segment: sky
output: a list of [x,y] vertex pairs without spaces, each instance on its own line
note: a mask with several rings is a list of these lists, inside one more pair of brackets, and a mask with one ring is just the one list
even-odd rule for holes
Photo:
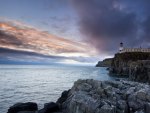
[[0,0],[0,59],[1,57],[0,63],[14,63],[18,62],[27,63],[52,63],[91,64],[95,64],[99,60],[111,57],[118,52],[119,44],[121,42],[123,42],[125,47],[137,47],[150,48],[150,16],[149,12],[150,8],[150,0],[84,0]]

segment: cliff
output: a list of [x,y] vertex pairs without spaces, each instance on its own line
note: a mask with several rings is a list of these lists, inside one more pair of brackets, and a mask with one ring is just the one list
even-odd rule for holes
[[150,85],[150,60],[138,60],[140,61],[133,62],[130,64],[129,71],[129,79],[134,81],[143,82],[148,82]]
[[149,70],[150,64],[150,53],[136,52],[132,53],[130,52],[128,53],[121,53],[115,54],[115,56],[112,61],[110,70],[110,74],[122,76],[126,76],[130,78],[131,80],[146,82],[150,82],[149,80],[150,78],[150,68]]
[[17,104],[11,107],[8,111],[8,113],[150,113],[150,85],[134,82],[121,80],[113,81],[100,81],[89,79],[85,80],[79,80],[75,82],[73,88],[72,86],[71,90],[65,91],[63,92],[61,97],[58,100],[56,104],[52,102],[44,105],[44,108],[41,110],[37,110],[37,105],[34,103],[29,103]]
[[109,58],[102,61],[99,61],[96,65],[96,67],[110,67],[112,62],[112,58]]

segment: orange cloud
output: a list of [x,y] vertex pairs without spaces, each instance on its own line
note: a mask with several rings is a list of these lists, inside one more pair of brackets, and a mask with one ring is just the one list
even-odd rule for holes
[[[91,48],[92,47],[88,47],[86,44],[79,42],[77,42],[63,38],[52,35],[47,32],[41,31],[37,29],[30,27],[29,26],[22,23],[16,22],[11,21],[13,22],[8,21],[10,22],[0,22],[0,47],[12,49],[28,51],[39,53],[47,55],[61,55],[65,54],[65,57],[67,54],[77,55],[77,53],[80,57],[80,55],[87,56],[91,54],[95,53],[95,52],[94,48],[92,51]],[[90,53],[89,50],[91,50],[91,51]]]

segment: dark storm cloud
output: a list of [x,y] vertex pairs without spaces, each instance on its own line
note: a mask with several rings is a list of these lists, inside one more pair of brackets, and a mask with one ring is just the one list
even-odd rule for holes
[[86,40],[95,46],[101,51],[114,52],[117,48],[120,42],[123,41],[127,46],[134,47],[141,46],[141,45],[146,47],[150,44],[149,39],[150,32],[149,34],[150,24],[149,13],[148,13],[150,6],[150,2],[147,0],[95,0],[72,0],[72,3],[76,10],[78,15],[79,15],[79,21],[80,29],[81,33],[85,34]]
[[[144,37],[142,38],[146,39],[144,40],[150,42],[150,14],[144,22],[143,21],[144,33]],[[150,46],[150,45],[149,44],[149,46]]]

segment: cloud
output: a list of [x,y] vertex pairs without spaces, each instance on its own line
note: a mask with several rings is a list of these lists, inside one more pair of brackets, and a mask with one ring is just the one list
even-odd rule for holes
[[117,51],[120,42],[125,42],[127,46],[133,47],[142,46],[148,47],[149,43],[149,25],[150,21],[148,12],[150,8],[150,4],[148,0],[118,0],[72,0],[72,4],[76,11],[79,17],[79,20],[80,32],[85,35],[85,40],[90,43],[94,46],[101,52],[101,51],[106,52],[111,54]]
[[73,57],[61,56],[45,55],[39,53],[24,51],[20,50],[16,50],[4,48],[0,48],[0,64],[52,64],[63,63],[68,64],[77,63],[75,64],[87,63],[91,64],[95,63],[98,59],[93,58],[89,57]]
[[61,56],[57,56],[45,55],[41,54],[32,52],[17,50],[16,50],[4,48],[0,48],[0,64],[11,64],[9,63],[16,64],[23,64],[21,63],[26,64],[51,64],[59,62],[67,58]]
[[3,47],[13,49],[30,51],[39,53],[47,55],[58,55],[62,53],[84,53],[88,55],[89,54],[87,51],[89,47],[84,43],[74,41],[63,38],[56,36],[52,35],[45,31],[41,31],[37,29],[33,28],[30,27],[19,23],[19,24],[15,22],[16,23],[10,22],[0,22],[0,47]]
[[[87,60],[96,53],[95,49],[82,42],[78,42],[53,35],[46,31],[42,31],[38,29],[32,27],[23,23],[10,21],[0,21],[0,63],[41,63],[39,64],[43,63],[47,64],[50,63],[60,63],[66,61],[85,62],[91,62],[94,60]],[[91,49],[93,51],[88,51]]]

